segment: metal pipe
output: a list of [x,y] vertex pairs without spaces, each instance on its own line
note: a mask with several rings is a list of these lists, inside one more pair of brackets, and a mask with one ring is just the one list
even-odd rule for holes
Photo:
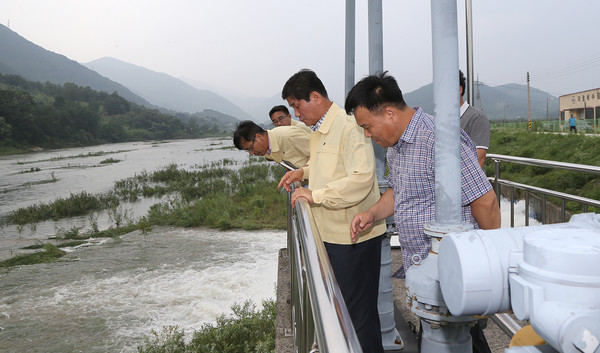
[[497,198],[499,206],[500,207],[501,192],[500,183],[499,185],[498,181],[500,178],[500,163],[502,163],[498,160],[494,160],[494,170],[495,176],[494,174],[495,187],[495,191]]
[[383,72],[383,45],[382,22],[382,0],[368,0],[368,16],[369,60],[369,73],[372,75]]
[[[368,0],[368,35],[369,57],[369,75],[376,75],[383,72],[383,40],[382,17],[382,0]],[[376,164],[376,173],[377,179],[379,184],[386,182],[385,174],[386,166],[386,150],[381,146],[372,141]]]
[[547,223],[546,210],[546,194],[542,194],[542,203],[541,207],[542,213],[542,224],[546,224]]
[[345,95],[346,97],[350,90],[354,85],[355,81],[355,0],[346,0],[346,11],[345,34]]
[[511,162],[520,164],[544,167],[574,171],[596,174],[600,175],[600,166],[593,166],[571,163],[545,160],[521,157],[493,154],[487,154],[487,158],[490,158],[494,160]]
[[556,197],[564,200],[577,202],[586,205],[596,207],[600,207],[600,201],[583,197],[560,192],[555,191],[547,189],[514,182],[506,180],[500,179],[498,181],[500,185],[504,185],[528,191],[529,192],[544,194],[548,196]]
[[514,187],[511,187],[510,190],[511,200],[510,200],[511,218],[511,228],[514,228]]
[[529,226],[529,192],[527,189],[525,192],[525,226]]
[[448,0],[432,0],[431,4],[433,75],[434,100],[435,108],[435,201],[436,223],[443,225],[454,225],[461,224],[461,179],[459,102],[457,98],[459,94],[458,77],[458,55],[457,6],[456,1]]
[[469,104],[474,106],[474,75],[473,52],[473,39],[472,16],[472,0],[465,0],[465,12],[466,34],[466,55],[467,67],[466,71],[467,83],[467,101]]

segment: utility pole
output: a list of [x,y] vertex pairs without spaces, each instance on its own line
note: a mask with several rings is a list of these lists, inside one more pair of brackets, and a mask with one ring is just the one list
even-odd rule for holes
[[528,101],[528,128],[530,131],[532,126],[531,117],[531,113],[530,94],[530,76],[528,71],[527,74],[527,78],[526,76],[527,82]]

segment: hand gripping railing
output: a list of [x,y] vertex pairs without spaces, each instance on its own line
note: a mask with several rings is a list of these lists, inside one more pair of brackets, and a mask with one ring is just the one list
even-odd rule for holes
[[[310,352],[331,353],[362,352],[360,345],[345,304],[335,278],[323,243],[314,222],[308,202],[303,198],[296,199],[295,209],[290,204],[291,191],[288,195],[288,250],[290,262],[292,309],[292,325],[294,333],[294,340],[295,352]],[[296,182],[292,189],[300,186]]]

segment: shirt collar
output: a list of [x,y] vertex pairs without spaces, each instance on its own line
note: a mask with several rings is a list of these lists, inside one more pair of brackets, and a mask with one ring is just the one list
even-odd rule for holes
[[396,144],[391,147],[398,151],[399,151],[404,143],[413,143],[416,137],[417,132],[417,128],[421,121],[424,113],[420,107],[413,108],[416,110],[411,119],[407,127],[399,140]]
[[460,115],[462,118],[462,116],[468,108],[470,106],[468,102],[465,101],[461,106],[460,109]]
[[331,109],[331,108],[336,104],[332,102],[331,106],[328,109],[324,114],[319,120],[318,122],[311,126],[310,127],[312,131],[318,131],[321,126],[323,123],[327,115]]

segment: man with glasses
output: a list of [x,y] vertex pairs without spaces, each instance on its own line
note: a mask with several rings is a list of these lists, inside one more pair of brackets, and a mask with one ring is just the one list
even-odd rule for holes
[[303,123],[297,120],[292,119],[290,114],[288,108],[283,105],[273,106],[269,113],[269,116],[272,122],[275,127],[286,126],[296,126],[300,127],[304,129],[309,133],[311,132],[310,128]]
[[305,130],[296,126],[283,126],[269,130],[265,130],[255,123],[248,120],[239,123],[234,133],[233,140],[234,144],[238,149],[246,151],[253,155],[264,156],[269,160],[273,160],[277,162],[287,161],[299,168],[303,167],[307,163],[309,156],[309,146],[310,134]]

